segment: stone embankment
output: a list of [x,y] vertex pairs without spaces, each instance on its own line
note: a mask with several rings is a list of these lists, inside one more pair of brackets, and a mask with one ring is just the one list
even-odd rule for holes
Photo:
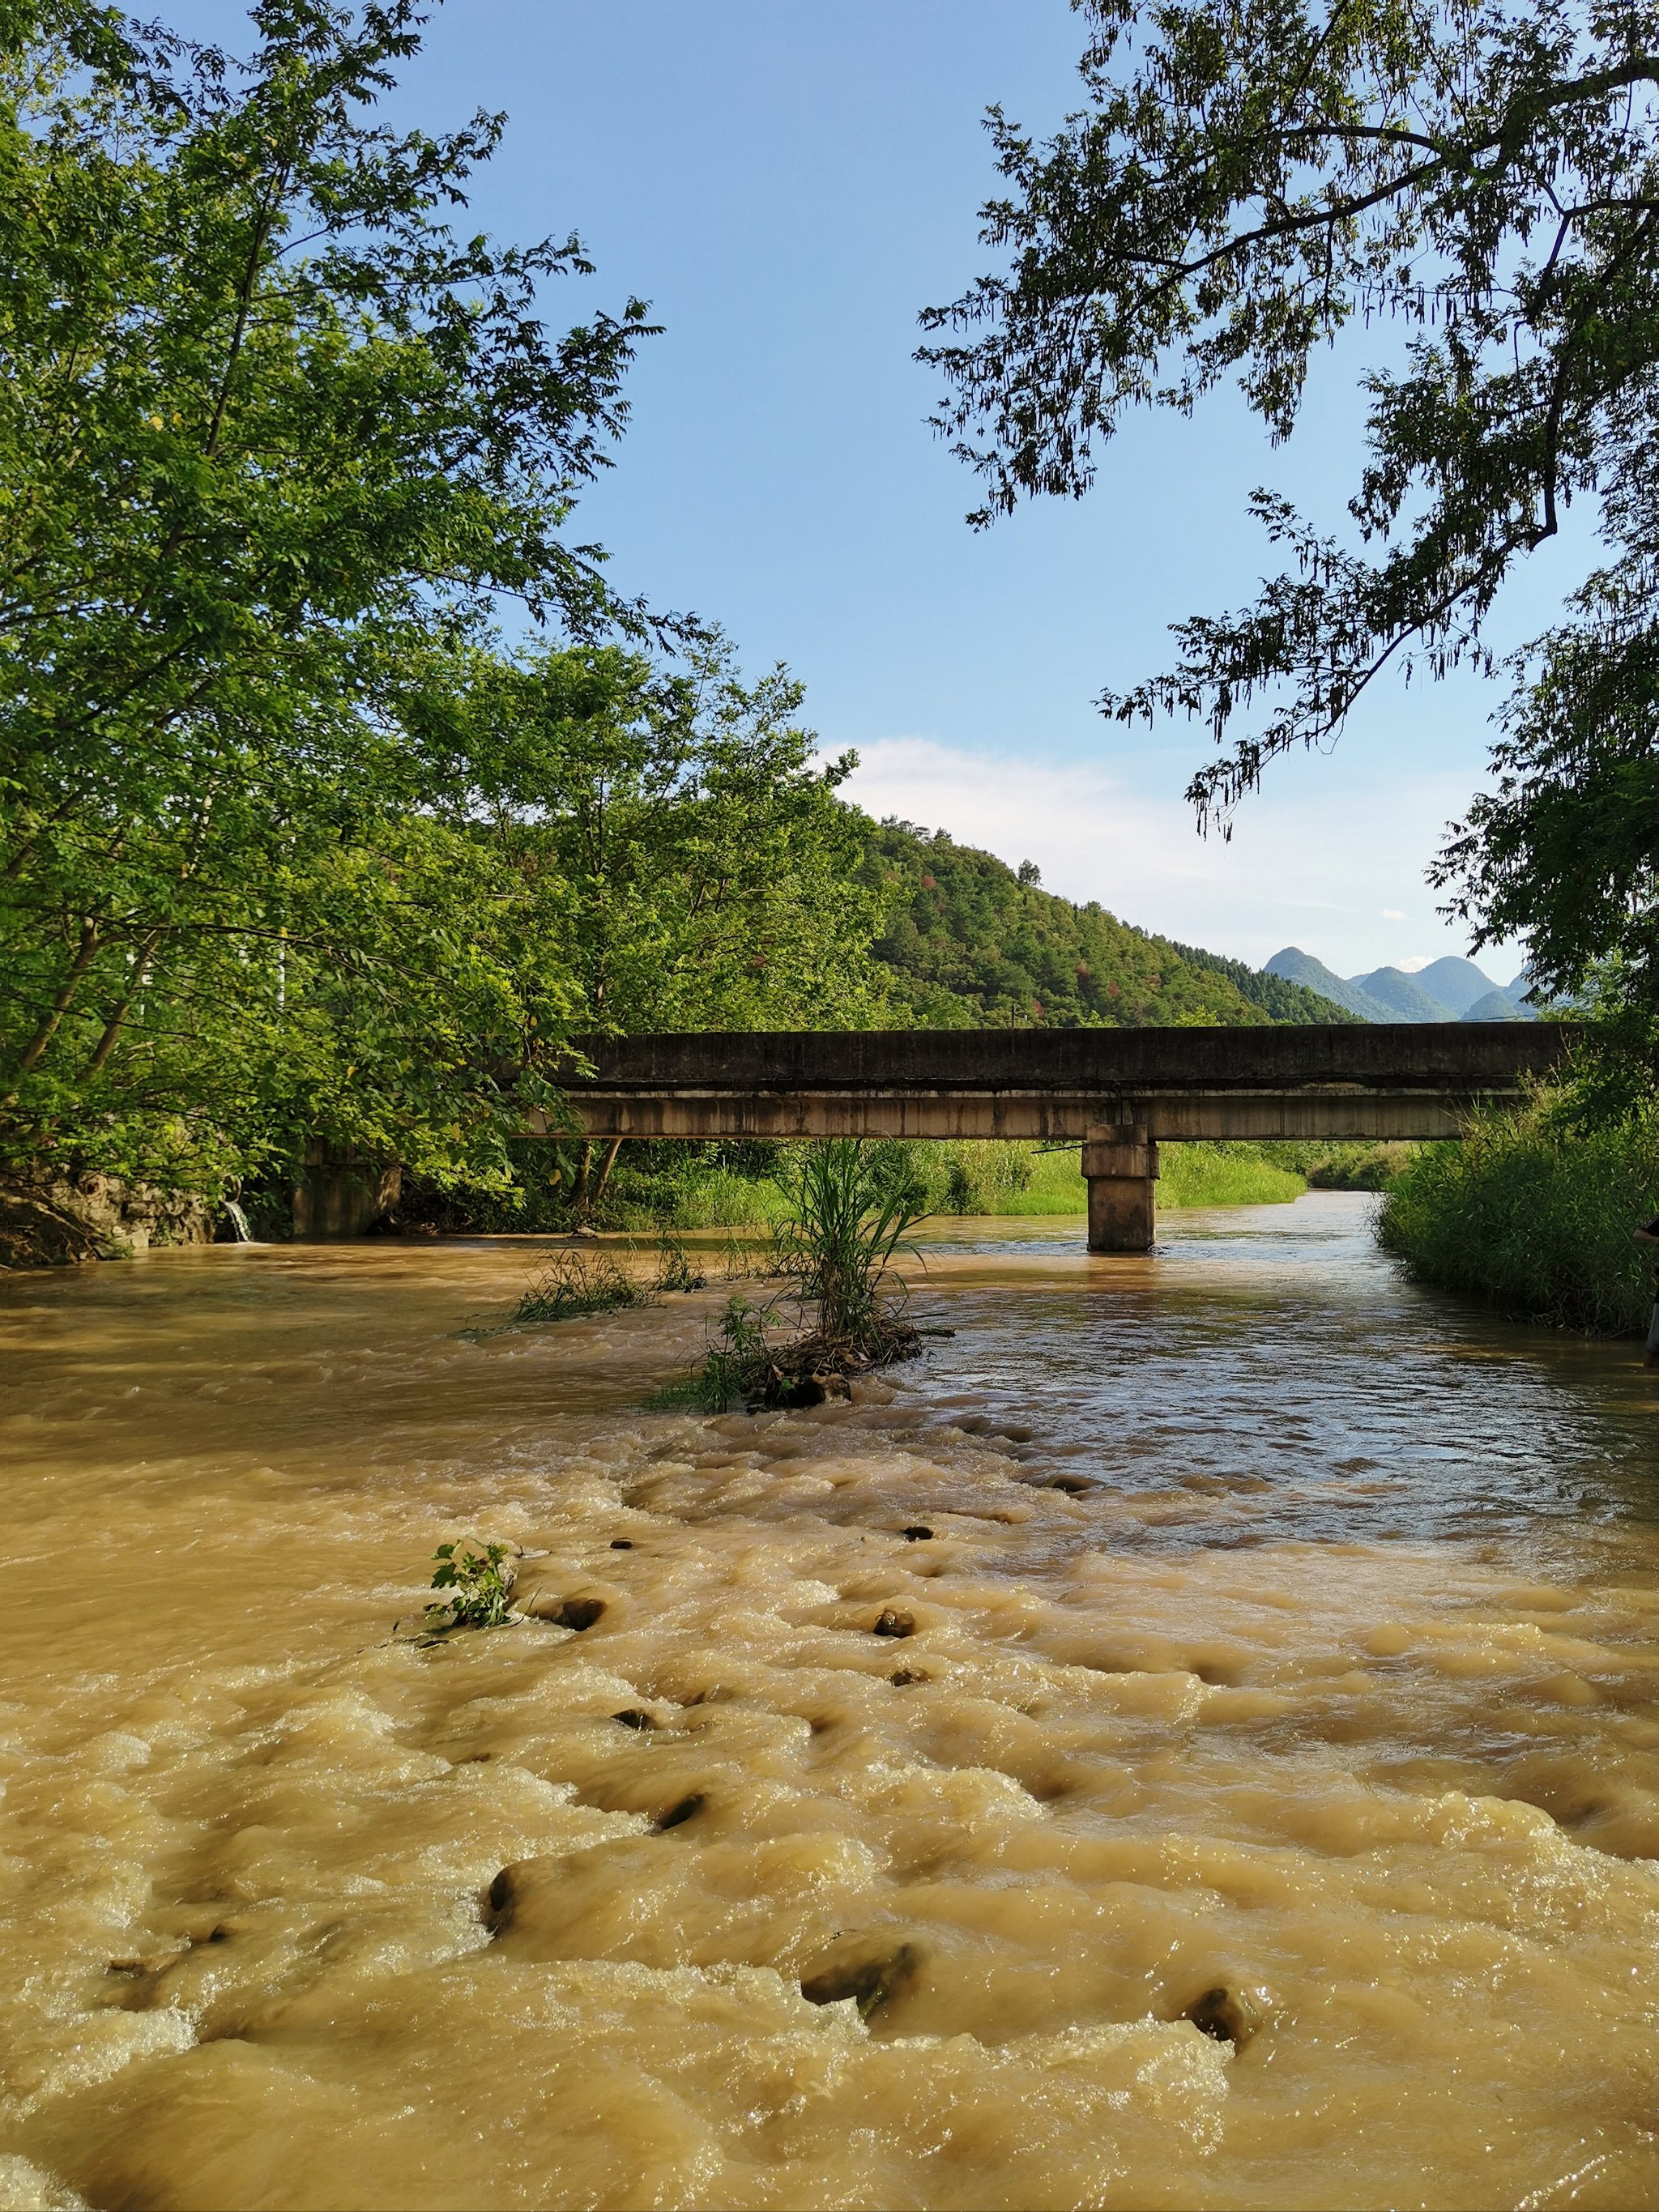
[[15,1269],[74,1265],[97,1259],[124,1257],[158,1245],[211,1243],[215,1230],[208,1208],[195,1196],[142,1183],[130,1183],[92,1170],[59,1171],[0,1176],[0,1268]]

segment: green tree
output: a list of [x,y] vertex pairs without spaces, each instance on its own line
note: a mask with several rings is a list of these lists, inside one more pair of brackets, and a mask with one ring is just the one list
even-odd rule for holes
[[891,902],[874,951],[889,972],[888,988],[896,1011],[929,1027],[1255,1025],[1276,1020],[1343,1024],[1352,1018],[1317,994],[1195,948],[1179,945],[1124,924],[1094,902],[1079,906],[1042,888],[1033,863],[1013,870],[991,854],[890,819],[878,825],[862,818],[866,845],[865,875]]
[[1439,871],[1480,942],[1526,929],[1543,985],[1570,990],[1613,953],[1633,1000],[1659,1004],[1651,949],[1652,874],[1629,861],[1613,791],[1632,795],[1652,852],[1656,510],[1652,462],[1659,377],[1659,12],[1646,0],[1078,0],[1088,24],[1084,109],[1042,144],[992,111],[1006,194],[985,210],[985,240],[1007,252],[1007,267],[924,319],[941,337],[925,350],[951,387],[939,421],[987,484],[981,521],[1030,493],[1081,495],[1127,407],[1188,408],[1230,374],[1277,438],[1293,431],[1313,351],[1358,324],[1403,335],[1367,369],[1368,447],[1351,495],[1352,541],[1320,535],[1279,495],[1259,491],[1255,510],[1291,561],[1249,607],[1180,624],[1177,666],[1102,703],[1120,718],[1186,712],[1231,748],[1193,780],[1200,817],[1225,817],[1277,754],[1329,738],[1384,669],[1491,668],[1487,622],[1504,580],[1558,530],[1572,499],[1596,501],[1607,560],[1577,592],[1562,626],[1516,660],[1496,803],[1476,807]]
[[707,638],[677,671],[617,646],[566,648],[481,663],[471,694],[474,754],[499,759],[505,785],[489,799],[494,847],[532,899],[559,905],[550,944],[578,994],[582,1025],[597,1031],[863,1026],[873,1011],[869,946],[886,903],[881,890],[861,882],[860,818],[835,797],[854,758],[818,763],[814,734],[799,723],[804,690],[782,668],[746,686],[723,639]]
[[434,1173],[500,1174],[502,1133],[538,1085],[581,994],[549,959],[525,960],[564,896],[516,872],[475,821],[479,788],[502,786],[501,757],[467,757],[453,697],[503,598],[580,635],[615,615],[594,550],[566,540],[573,500],[623,423],[621,379],[647,321],[640,303],[554,337],[538,307],[548,281],[588,266],[575,240],[503,248],[449,227],[502,124],[487,115],[444,137],[380,127],[370,112],[418,40],[410,0],[375,0],[355,14],[319,0],[260,0],[246,64],[70,0],[8,1],[0,21],[0,1136],[14,1158],[75,1149],[107,1164],[212,1181],[310,1135],[391,1150]]

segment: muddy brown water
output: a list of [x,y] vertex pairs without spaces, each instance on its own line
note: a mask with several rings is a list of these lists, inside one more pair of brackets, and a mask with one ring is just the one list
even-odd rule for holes
[[[930,1237],[918,1307],[957,1334],[866,1403],[753,1420],[641,1411],[646,1391],[697,1349],[720,1297],[471,1342],[456,1332],[508,1309],[538,1252],[526,1242],[208,1249],[0,1286],[7,1552],[0,1683],[0,2206],[231,2207],[1626,2207],[1659,2204],[1659,1393],[1632,1353],[1507,1326],[1409,1287],[1368,1241],[1364,1198],[1316,1194],[1290,1207],[1166,1216],[1154,1258],[1090,1261],[1075,1223],[952,1224]],[[390,1632],[419,1608],[435,1544],[470,1531],[524,1547],[520,1589],[543,1609],[600,1601],[586,1629],[540,1620],[423,1648]]]

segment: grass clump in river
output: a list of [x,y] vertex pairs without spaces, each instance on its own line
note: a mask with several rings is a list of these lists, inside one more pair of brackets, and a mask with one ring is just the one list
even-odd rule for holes
[[915,1353],[921,1339],[902,1310],[906,1292],[893,1264],[906,1237],[927,1211],[902,1178],[892,1174],[892,1149],[862,1139],[842,1139],[803,1147],[782,1171],[780,1183],[788,1207],[774,1239],[774,1271],[792,1280],[796,1313],[793,1334],[779,1340],[777,1301],[758,1307],[740,1292],[731,1297],[704,1362],[694,1374],[664,1394],[660,1402],[690,1403],[709,1411],[811,1404],[848,1395],[852,1376]]
[[908,1181],[892,1176],[884,1147],[851,1138],[812,1145],[796,1160],[783,1185],[791,1206],[775,1239],[780,1269],[798,1281],[800,1298],[817,1308],[818,1332],[825,1340],[870,1355],[878,1353],[896,1324],[889,1310],[894,1285],[892,1259],[907,1235],[926,1215],[928,1206]]
[[702,1289],[707,1277],[694,1269],[683,1241],[666,1237],[658,1249],[656,1273],[647,1279],[631,1267],[635,1249],[630,1243],[623,1257],[608,1250],[563,1252],[529,1283],[505,1327],[517,1328],[555,1323],[579,1317],[658,1304],[664,1295]]
[[509,1326],[536,1325],[655,1304],[654,1288],[635,1276],[612,1252],[562,1253],[527,1285],[511,1316]]
[[1632,1231],[1652,1216],[1659,1201],[1659,1107],[1648,1106],[1610,1123],[1590,1121],[1573,1086],[1541,1091],[1518,1108],[1476,1113],[1461,1141],[1425,1146],[1387,1193],[1378,1217],[1378,1238],[1420,1278],[1507,1311],[1593,1334],[1632,1335],[1645,1331],[1655,1293],[1652,1255],[1632,1243]]

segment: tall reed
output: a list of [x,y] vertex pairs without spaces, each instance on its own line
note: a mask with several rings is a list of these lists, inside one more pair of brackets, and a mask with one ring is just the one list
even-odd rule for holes
[[882,1300],[894,1287],[893,1258],[908,1232],[928,1211],[911,1183],[882,1175],[876,1149],[861,1139],[829,1140],[806,1148],[784,1168],[780,1177],[789,1202],[789,1213],[776,1234],[779,1267],[796,1280],[802,1301],[817,1308],[817,1334],[865,1354],[877,1350],[882,1334]]

